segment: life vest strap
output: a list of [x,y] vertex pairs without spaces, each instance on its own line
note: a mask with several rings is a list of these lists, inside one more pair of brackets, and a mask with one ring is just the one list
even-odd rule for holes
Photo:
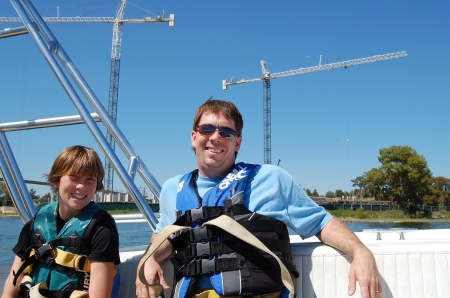
[[143,256],[141,260],[142,260],[138,273],[139,278],[142,283],[152,288],[156,292],[163,296],[163,286],[160,284],[149,284],[146,279],[144,270],[145,266],[144,267],[145,263],[161,244],[168,238],[173,234],[181,231],[185,231],[191,228],[189,227],[183,226],[169,225],[164,228],[158,235],[155,241],[152,243]]
[[202,221],[206,219],[211,218],[217,217],[224,214],[224,207],[222,206],[215,206],[211,207],[205,206],[188,210],[181,216],[175,221],[174,225],[186,226],[196,222]]
[[171,240],[171,242],[174,248],[174,250],[181,250],[185,248],[186,247],[186,243],[199,242],[205,242],[215,238],[218,237],[209,227],[195,227],[197,228],[192,228],[185,233],[182,233]]
[[48,290],[48,286],[44,281],[32,287],[25,289],[21,289],[20,294],[20,298],[88,298],[89,296],[88,292],[79,290],[68,290],[58,291]]
[[[293,296],[295,292],[293,282],[289,271],[277,255],[276,255],[258,239],[240,224],[231,218],[225,215],[204,223],[202,226],[215,226],[220,228],[232,235],[271,255],[278,263],[281,273],[281,279],[284,285]],[[139,278],[143,284],[153,288],[156,292],[158,290],[161,294],[163,290],[160,284],[149,285],[144,274],[145,262],[163,242],[173,234],[182,231],[190,230],[190,227],[184,226],[168,225],[159,234],[155,242],[153,242],[142,258],[142,262],[138,272]],[[215,259],[201,263],[202,268],[202,272],[213,272],[216,270],[215,265]]]
[[203,226],[216,226],[224,230],[234,236],[242,240],[271,255],[278,263],[281,270],[281,279],[285,287],[288,289],[292,296],[295,294],[294,285],[289,271],[280,259],[258,239],[240,224],[234,220],[227,216],[220,216],[220,217],[204,223]]

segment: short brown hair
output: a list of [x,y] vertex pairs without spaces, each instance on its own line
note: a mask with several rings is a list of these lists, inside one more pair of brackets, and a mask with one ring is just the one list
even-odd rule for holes
[[234,121],[236,130],[240,136],[242,135],[243,125],[243,119],[241,113],[233,103],[225,101],[208,99],[205,103],[198,108],[195,113],[193,127],[193,131],[195,131],[198,125],[201,118],[204,114],[213,114],[217,115],[222,114],[226,117],[231,119]]
[[55,160],[51,169],[50,173],[46,175],[49,182],[53,185],[59,183],[61,177],[65,175],[77,175],[95,177],[97,180],[97,184],[96,191],[100,191],[104,189],[103,183],[104,173],[103,165],[98,155],[94,149],[78,145],[64,149]]

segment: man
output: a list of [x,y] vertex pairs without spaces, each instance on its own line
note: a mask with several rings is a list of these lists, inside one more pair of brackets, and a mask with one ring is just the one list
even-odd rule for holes
[[[174,297],[180,298],[196,296],[201,297],[221,297],[217,295],[236,297],[288,297],[290,291],[293,295],[289,280],[298,273],[292,263],[285,224],[304,238],[315,235],[324,243],[340,250],[354,257],[350,268],[348,294],[353,296],[358,280],[363,298],[381,297],[382,288],[379,275],[373,255],[347,226],[310,200],[299,184],[286,172],[277,166],[234,163],[242,142],[243,119],[240,113],[233,103],[217,100],[207,100],[196,112],[191,138],[192,145],[197,159],[198,169],[188,174],[170,179],[163,185],[160,198],[161,219],[151,241],[162,243],[151,256],[141,259],[136,282],[136,296],[140,298],[156,297],[155,291],[145,286],[138,277],[145,275],[146,284],[161,284],[165,289],[169,289],[159,264],[173,254],[172,261],[175,267]],[[192,228],[185,233],[178,234],[169,241],[158,236],[166,233],[164,227],[173,224]]]

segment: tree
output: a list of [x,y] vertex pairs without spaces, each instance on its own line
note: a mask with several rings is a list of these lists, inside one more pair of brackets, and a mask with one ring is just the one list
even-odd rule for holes
[[308,189],[305,190],[307,195],[310,196],[312,196],[311,191]]
[[50,203],[51,201],[51,195],[52,194],[48,193],[44,195],[40,198],[39,202],[42,203]]
[[367,177],[366,173],[364,173],[364,175],[356,177],[356,178],[350,181],[354,184],[351,185],[354,187],[358,187],[359,189],[359,196],[361,201],[364,198],[368,184],[369,183]]
[[379,168],[377,169],[373,168],[373,169],[366,173],[367,181],[367,185],[366,190],[368,195],[375,198],[377,200],[392,200],[392,195],[390,191],[386,176]]
[[339,189],[335,191],[335,196],[337,197],[341,197],[345,195],[345,193],[340,189]]
[[382,164],[379,169],[380,173],[381,183],[385,185],[394,201],[398,204],[412,216],[416,213],[417,206],[423,203],[423,197],[429,193],[429,180],[432,174],[428,168],[427,162],[423,156],[418,154],[415,150],[408,146],[392,146],[389,148],[380,149],[380,155],[378,159]]
[[450,203],[450,179],[440,176],[436,177],[429,178],[429,185],[430,193],[424,197],[424,204],[431,205],[438,205],[442,207]]
[[328,191],[325,196],[328,198],[334,198],[335,197],[335,193],[332,191]]
[[36,194],[36,190],[35,190],[32,188],[29,190],[31,198],[33,201],[33,202],[37,203],[39,201],[40,197],[40,196]]
[[311,196],[315,197],[319,197],[319,195],[316,189],[314,189],[314,190],[311,195]]
[[5,183],[4,182],[0,182],[0,201],[6,201],[11,200],[11,198],[8,190]]

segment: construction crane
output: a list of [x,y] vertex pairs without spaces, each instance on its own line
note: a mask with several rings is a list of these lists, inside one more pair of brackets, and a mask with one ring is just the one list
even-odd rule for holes
[[[109,93],[108,113],[115,123],[117,120],[118,92],[119,86],[120,62],[122,39],[122,27],[124,23],[137,23],[160,22],[168,22],[170,27],[174,27],[175,18],[174,14],[170,14],[169,18],[165,18],[164,12],[155,18],[145,17],[142,19],[124,19],[124,14],[127,3],[127,0],[121,0],[115,17],[60,17],[59,8],[57,6],[57,17],[44,17],[44,22],[71,23],[93,22],[98,23],[113,23],[112,51],[111,56],[110,86]],[[109,160],[105,157],[105,190],[109,191],[113,191],[113,184],[114,170]],[[15,35],[24,34],[28,33],[24,25],[13,28],[7,28]],[[0,17],[0,22],[14,23],[23,21],[18,17]],[[113,150],[115,150],[115,140],[113,135],[107,129],[107,139]],[[9,36],[5,34],[3,37]]]
[[370,57],[322,65],[321,60],[322,56],[320,56],[319,65],[311,67],[294,69],[294,70],[280,72],[271,74],[267,66],[267,62],[263,60],[261,61],[262,73],[262,77],[248,80],[234,81],[232,78],[229,83],[225,80],[222,81],[223,90],[227,90],[228,86],[239,84],[259,81],[263,81],[263,115],[264,137],[264,164],[271,164],[271,79],[301,74],[344,67],[347,68],[350,66],[374,62],[387,60],[396,58],[407,57],[406,51],[392,53],[381,55],[376,55]]

